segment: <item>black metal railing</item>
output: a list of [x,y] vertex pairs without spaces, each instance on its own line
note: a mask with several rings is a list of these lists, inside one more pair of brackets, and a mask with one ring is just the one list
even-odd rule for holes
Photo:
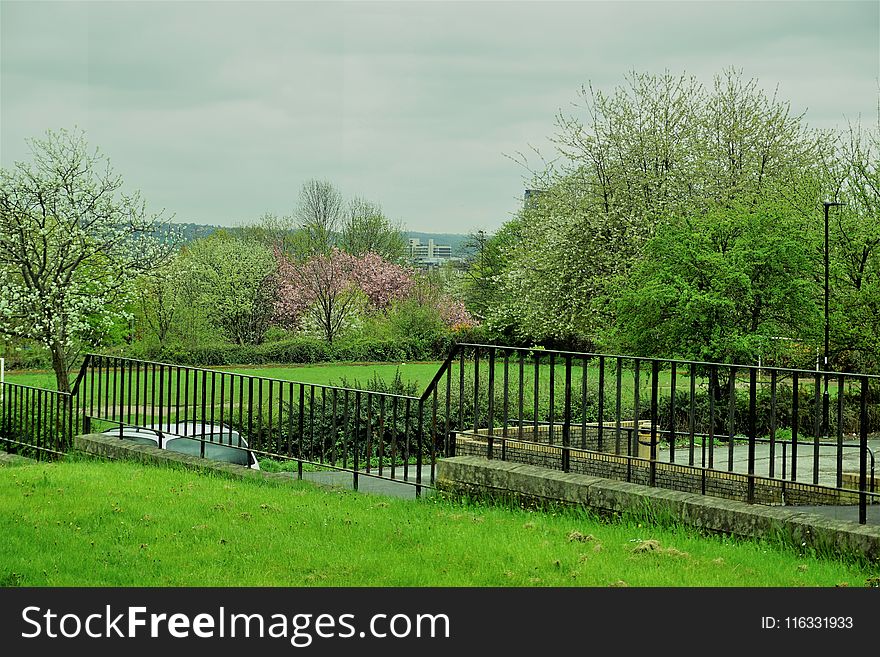
[[[462,428],[458,440],[468,439],[471,449],[492,458],[517,459],[567,471],[588,466],[572,461],[587,452],[603,455],[599,462],[593,459],[591,472],[612,472],[616,477],[653,486],[683,486],[689,475],[693,490],[705,493],[737,479],[712,477],[713,471],[741,475],[743,499],[753,502],[808,504],[810,499],[858,501],[860,522],[865,523],[867,503],[879,501],[874,484],[873,452],[868,443],[869,435],[880,427],[880,377],[860,374],[775,368],[462,343],[457,348]],[[511,451],[514,444],[525,447]]]
[[[813,371],[474,344],[456,344],[421,395],[409,387],[368,390],[284,380],[260,376],[94,354],[87,355],[69,394],[4,383],[0,403],[0,439],[11,447],[49,457],[66,451],[77,433],[129,426],[153,426],[169,430],[177,423],[196,423],[207,441],[234,442],[264,459],[295,462],[298,478],[308,469],[350,470],[355,489],[361,476],[388,478],[422,487],[434,485],[437,458],[478,451],[490,458],[531,458],[548,467],[573,470],[585,467],[585,454],[601,455],[600,463],[616,477],[653,486],[681,486],[689,480],[699,492],[715,495],[713,473],[741,474],[747,502],[764,502],[771,488],[783,497],[767,503],[797,503],[800,483],[855,495],[861,522],[865,523],[867,503],[878,501],[874,485],[874,456],[867,439],[880,425],[880,377],[860,374]],[[668,479],[672,467],[678,480]]]
[[421,487],[434,485],[437,459],[449,453],[450,419],[450,392],[442,377],[444,365],[421,396],[404,392],[368,390],[293,381],[209,369],[99,355],[89,355],[81,391],[84,432],[129,426],[149,427],[173,434],[178,423],[200,426],[196,433],[268,459],[296,462],[296,475],[302,479],[304,468],[351,471],[355,490],[360,476],[387,478]]
[[72,384],[70,392],[63,392],[4,381],[0,387],[0,447],[40,460],[57,458],[70,450],[73,436],[81,430],[81,417],[78,392],[88,361],[87,357]]

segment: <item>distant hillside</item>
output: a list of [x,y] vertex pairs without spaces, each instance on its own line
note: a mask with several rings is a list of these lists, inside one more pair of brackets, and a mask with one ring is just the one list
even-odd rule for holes
[[[470,238],[468,234],[446,233],[431,233],[412,231],[404,231],[407,239],[415,238],[426,244],[432,238],[437,245],[451,245],[453,256],[465,256],[474,250],[467,247],[467,243]],[[175,223],[174,227],[180,232],[184,245],[198,239],[207,237],[216,231],[225,227],[221,226],[191,223]],[[232,230],[228,226],[226,230]]]

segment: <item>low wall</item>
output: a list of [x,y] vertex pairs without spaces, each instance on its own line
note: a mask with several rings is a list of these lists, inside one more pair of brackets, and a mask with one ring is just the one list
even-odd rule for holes
[[[602,452],[589,449],[569,449],[569,471],[591,476],[630,482],[648,486],[654,486],[667,489],[767,505],[843,505],[858,504],[859,494],[805,482],[795,482],[710,469],[682,464],[650,460],[650,433],[640,429],[638,458],[614,453],[616,447],[612,429],[606,432]],[[527,426],[523,441],[518,440],[519,435],[516,428],[509,429],[507,440],[496,434],[493,440],[493,457],[512,462],[539,466],[555,470],[562,470],[561,430],[558,426],[555,444],[543,443],[549,437],[546,429],[536,434]],[[456,434],[455,451],[456,456],[488,456],[488,436],[486,430]],[[573,427],[570,442],[572,446],[579,444],[580,429]],[[596,433],[587,436],[586,444],[595,446]],[[880,503],[880,497],[868,497],[868,503]],[[859,487],[857,478],[852,488]],[[750,478],[752,489],[750,497]]]
[[585,506],[600,514],[653,514],[675,518],[677,522],[700,529],[750,538],[778,537],[790,544],[810,547],[819,550],[865,557],[874,562],[880,561],[880,526],[838,521],[818,515],[789,510],[785,507],[770,507],[690,493],[595,477],[579,473],[555,471],[537,466],[489,459],[479,456],[458,456],[438,461],[436,483],[438,489],[449,493],[511,498],[532,503],[558,503],[571,506]]

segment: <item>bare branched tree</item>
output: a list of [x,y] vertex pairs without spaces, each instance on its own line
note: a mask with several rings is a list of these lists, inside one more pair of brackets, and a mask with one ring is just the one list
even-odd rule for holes
[[304,248],[308,254],[329,253],[331,248],[336,244],[336,238],[343,213],[343,200],[341,195],[331,182],[312,179],[305,182],[301,189],[299,202],[295,216],[304,238]]

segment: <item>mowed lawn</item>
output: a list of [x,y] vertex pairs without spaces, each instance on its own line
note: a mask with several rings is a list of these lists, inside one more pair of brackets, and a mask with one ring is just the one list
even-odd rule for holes
[[[366,387],[369,381],[378,378],[387,382],[393,381],[399,371],[402,381],[414,383],[420,390],[425,388],[442,364],[437,362],[397,363],[340,363],[293,365],[220,367],[208,368],[212,370],[314,384],[331,385],[339,385],[344,381],[350,384],[359,383],[361,388]],[[36,387],[52,389],[56,389],[55,376],[51,371],[9,371],[4,378],[8,382]]]
[[171,468],[70,458],[66,461],[0,468],[0,586],[317,586],[664,587],[868,587],[878,568],[845,561],[838,555],[809,555],[767,543],[708,536],[680,526],[655,527],[645,520],[605,522],[572,510],[538,511],[449,500],[434,496],[408,500],[320,488],[306,482],[280,483],[234,479]]

